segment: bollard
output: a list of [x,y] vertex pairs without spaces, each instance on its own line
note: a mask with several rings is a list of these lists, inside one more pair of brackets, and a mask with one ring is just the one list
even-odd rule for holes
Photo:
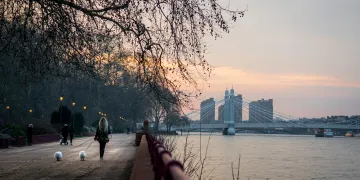
[[145,120],[143,124],[143,131],[144,133],[148,133],[148,120]]
[[139,146],[141,142],[141,137],[142,139],[143,132],[136,132],[136,136],[135,143],[136,146]]

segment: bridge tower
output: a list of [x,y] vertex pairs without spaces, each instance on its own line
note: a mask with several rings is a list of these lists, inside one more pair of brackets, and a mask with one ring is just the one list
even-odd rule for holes
[[224,123],[227,123],[229,120],[230,116],[229,112],[230,106],[229,107],[230,103],[229,100],[230,100],[229,96],[229,92],[227,88],[225,92],[225,98],[224,96],[225,101],[224,108],[224,113],[223,111],[224,115]]
[[235,115],[235,100],[234,91],[232,87],[229,94],[229,92],[226,88],[225,95],[224,113],[224,123],[227,124],[228,124],[228,128],[224,129],[223,134],[226,135],[235,135],[235,121],[234,123]]
[[234,113],[235,107],[235,100],[234,91],[233,87],[230,91],[230,100],[229,98],[230,104],[229,102],[230,110],[230,116],[228,124],[229,124],[228,133],[228,135],[235,135],[235,123],[234,121],[235,117],[234,119],[235,115]]

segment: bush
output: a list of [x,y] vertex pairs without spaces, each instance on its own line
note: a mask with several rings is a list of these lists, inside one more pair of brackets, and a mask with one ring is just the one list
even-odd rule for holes
[[75,132],[83,132],[84,124],[85,120],[83,114],[81,113],[75,113],[72,117],[74,125],[74,128]]
[[43,123],[39,124],[41,123],[37,124],[34,124],[34,126],[32,132],[33,135],[37,135],[50,134],[57,134],[57,132],[53,127],[52,128],[50,124]]
[[125,131],[124,127],[112,127],[113,129],[113,131],[111,132],[116,133],[124,133]]
[[24,130],[21,126],[14,124],[8,124],[10,125],[6,125],[4,129],[1,130],[0,134],[7,134],[16,139],[20,136],[25,136],[25,134]]
[[95,133],[96,132],[96,128],[93,127],[83,126],[83,131],[81,132],[88,133],[88,132]]
[[91,122],[91,127],[97,128],[98,126],[99,120],[95,120],[92,124]]
[[61,124],[60,117],[60,112],[57,111],[53,111],[51,115],[51,122],[50,120],[51,124]]
[[8,134],[0,134],[0,139],[8,139],[10,141],[16,141],[15,138],[12,137]]
[[61,106],[59,107],[59,111],[61,114],[61,118],[59,117],[62,121],[61,120],[62,125],[66,124],[70,124],[71,122],[71,112],[67,106]]

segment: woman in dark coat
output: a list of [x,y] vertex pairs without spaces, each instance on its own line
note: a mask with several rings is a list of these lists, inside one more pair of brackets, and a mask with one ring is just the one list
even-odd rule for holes
[[106,143],[110,142],[109,141],[109,139],[108,134],[109,136],[108,122],[106,118],[104,117],[102,117],[99,121],[99,126],[97,127],[96,134],[94,138],[94,140],[97,140],[100,144],[100,160],[103,160],[103,157],[105,149]]
[[33,125],[31,124],[29,124],[27,132],[27,138],[29,147],[30,146],[32,145],[32,137]]

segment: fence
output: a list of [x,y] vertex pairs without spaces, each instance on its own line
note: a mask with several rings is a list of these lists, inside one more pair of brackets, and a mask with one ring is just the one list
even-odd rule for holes
[[[51,142],[55,142],[60,140],[60,135],[56,134],[49,134],[47,135],[32,135],[32,144],[38,144]],[[26,146],[27,142],[26,141],[26,137],[24,136],[19,136],[18,140],[17,141],[18,146]]]
[[147,133],[145,133],[147,142],[148,142],[148,148],[151,159],[151,162],[153,166],[154,176],[154,180],[188,180],[189,178],[185,175],[183,166],[180,162],[173,159],[171,153],[164,148],[164,146],[151,135]]

